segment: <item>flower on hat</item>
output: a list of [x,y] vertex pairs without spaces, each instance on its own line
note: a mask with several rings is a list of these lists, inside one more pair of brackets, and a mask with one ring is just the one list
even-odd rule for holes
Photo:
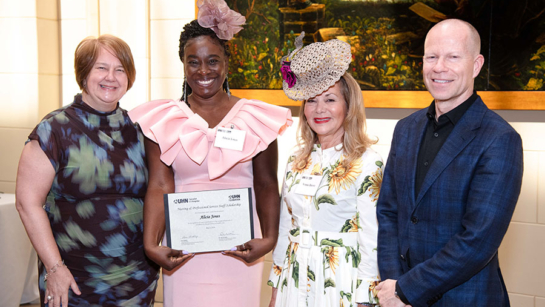
[[283,61],[281,68],[282,77],[285,82],[287,83],[289,88],[291,88],[295,85],[297,80],[296,76],[291,70],[290,66],[291,62],[285,61]]
[[247,19],[239,13],[230,9],[224,0],[198,0],[197,3],[199,9],[197,21],[203,27],[212,29],[220,39],[227,40],[232,39],[235,34],[242,30],[242,26]]
[[283,89],[288,98],[295,100],[305,100],[320,94],[336,83],[343,75],[347,70],[352,60],[350,44],[341,41],[337,39],[333,39],[325,42],[317,42],[310,44],[303,48],[297,48],[286,57],[281,60],[285,61],[289,61],[289,71],[293,72],[297,78],[296,82],[293,86],[289,86],[288,82],[283,82]]
[[297,53],[303,46],[303,39],[305,35],[305,31],[302,31],[299,36],[295,40],[295,49],[290,53],[282,58],[281,72],[283,80],[284,80],[290,89],[295,85],[297,81],[297,77],[295,73],[291,69],[291,62]]

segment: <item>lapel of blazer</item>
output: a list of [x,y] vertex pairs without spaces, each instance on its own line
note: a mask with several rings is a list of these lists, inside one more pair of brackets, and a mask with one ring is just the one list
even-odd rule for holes
[[422,116],[415,116],[413,124],[409,126],[406,132],[408,137],[406,137],[408,152],[404,153],[398,153],[401,155],[406,155],[406,160],[407,162],[401,172],[406,175],[405,182],[406,182],[405,187],[406,191],[402,194],[407,196],[407,203],[411,204],[411,208],[415,208],[415,179],[417,164],[417,159],[420,146],[428,121],[428,119],[426,115],[427,109],[423,111]]
[[[416,200],[416,207],[418,206],[423,197],[438,177],[453,160],[475,137],[481,125],[483,117],[487,110],[487,108],[482,101],[479,96],[472,106],[471,106],[456,125],[433,161],[423,183]],[[452,180],[456,180],[456,178],[452,178]]]

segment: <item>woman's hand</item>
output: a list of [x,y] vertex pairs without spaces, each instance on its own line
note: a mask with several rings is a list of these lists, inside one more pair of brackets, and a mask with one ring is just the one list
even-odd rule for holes
[[269,307],[275,307],[276,303],[277,290],[279,289],[273,287],[272,289],[271,298],[269,305]]
[[190,254],[184,251],[180,250],[175,250],[170,248],[166,246],[156,246],[146,250],[146,255],[153,261],[159,265],[163,268],[167,270],[172,270],[177,267],[184,264],[196,254]]
[[241,245],[239,245],[228,251],[224,251],[223,254],[233,256],[239,258],[243,260],[247,263],[251,263],[259,259],[264,256],[273,249],[277,241],[273,239],[264,238],[262,239],[253,239]]
[[45,304],[49,303],[48,307],[60,307],[62,302],[62,306],[68,306],[68,297],[69,287],[76,295],[80,295],[81,293],[71,273],[67,267],[63,265],[58,268],[55,272],[50,272],[47,276],[45,298],[44,302]]

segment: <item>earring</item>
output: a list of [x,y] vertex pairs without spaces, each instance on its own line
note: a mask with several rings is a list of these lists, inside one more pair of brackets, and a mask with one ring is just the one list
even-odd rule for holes
[[187,81],[185,75],[184,77],[184,82],[183,93],[182,100],[189,106],[187,89]]
[[223,86],[224,90],[226,91],[229,97],[231,96],[231,92],[230,91],[228,82],[228,78],[226,76]]

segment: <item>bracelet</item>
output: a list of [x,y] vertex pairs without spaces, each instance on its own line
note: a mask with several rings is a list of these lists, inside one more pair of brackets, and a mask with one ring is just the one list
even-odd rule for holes
[[55,264],[55,265],[50,268],[49,272],[46,272],[45,276],[44,277],[44,281],[47,281],[47,276],[48,278],[49,273],[55,273],[59,267],[60,268],[62,266],[66,266],[64,262],[64,260],[60,259],[61,263],[60,264],[58,260]]

